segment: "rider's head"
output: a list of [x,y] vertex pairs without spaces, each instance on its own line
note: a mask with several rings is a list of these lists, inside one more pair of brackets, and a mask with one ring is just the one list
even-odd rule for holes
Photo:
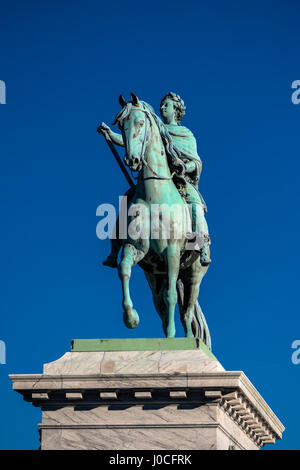
[[174,93],[168,92],[162,99],[160,105],[160,112],[163,120],[166,122],[173,118],[176,122],[176,123],[180,125],[180,123],[184,116],[186,107],[185,107],[184,102],[180,97],[180,96]]

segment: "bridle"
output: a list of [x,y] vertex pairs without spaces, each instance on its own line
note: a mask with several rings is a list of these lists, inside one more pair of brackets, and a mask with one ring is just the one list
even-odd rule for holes
[[[141,111],[145,113],[148,119],[145,120],[145,125],[144,138],[143,140],[140,154],[139,159],[141,166],[137,171],[141,171],[143,166],[144,166],[150,170],[154,176],[143,178],[144,182],[146,180],[152,179],[165,180],[172,180],[173,176],[174,176],[175,172],[172,173],[170,177],[163,177],[158,174],[149,164],[144,158],[146,142],[147,142],[148,125],[150,124],[150,129],[152,126],[149,111],[145,109],[137,107],[132,107],[130,111],[135,110]],[[138,176],[136,177],[132,175],[134,179],[138,180]],[[130,170],[132,174],[132,170],[130,169]]]

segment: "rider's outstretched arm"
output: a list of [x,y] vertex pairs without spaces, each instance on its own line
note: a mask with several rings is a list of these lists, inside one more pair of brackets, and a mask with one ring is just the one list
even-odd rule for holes
[[110,129],[109,135],[112,141],[117,145],[124,147],[124,143],[122,135],[114,132],[111,130]]
[[108,135],[114,144],[124,147],[124,143],[122,135],[119,134],[112,131],[110,127],[108,126],[103,122],[102,122],[98,128],[97,131],[105,136],[106,135]]

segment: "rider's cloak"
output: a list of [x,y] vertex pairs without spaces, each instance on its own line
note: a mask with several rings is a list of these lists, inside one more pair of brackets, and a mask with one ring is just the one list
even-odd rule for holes
[[[173,144],[176,149],[180,152],[182,160],[186,163],[188,161],[194,161],[196,167],[194,171],[185,176],[188,184],[188,191],[190,202],[199,202],[198,198],[200,197],[200,200],[204,206],[204,209],[207,211],[205,202],[202,196],[199,191],[198,186],[199,181],[202,167],[202,163],[197,151],[197,145],[196,140],[192,132],[188,128],[181,126],[171,124],[167,125],[165,124],[172,139]],[[197,196],[195,193],[196,190]]]

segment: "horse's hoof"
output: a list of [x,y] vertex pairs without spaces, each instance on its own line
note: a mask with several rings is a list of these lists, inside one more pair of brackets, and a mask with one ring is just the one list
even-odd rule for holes
[[125,324],[127,328],[132,329],[136,328],[138,326],[139,322],[139,318],[138,314],[135,309],[131,309],[130,313],[124,311],[123,318],[124,324]]
[[166,333],[167,333],[166,336],[168,338],[174,338],[175,336],[176,330],[175,332],[175,327],[169,327],[171,328],[167,328]]
[[192,332],[193,331],[190,331],[186,333],[185,336],[185,337],[190,338],[194,338],[194,336]]

